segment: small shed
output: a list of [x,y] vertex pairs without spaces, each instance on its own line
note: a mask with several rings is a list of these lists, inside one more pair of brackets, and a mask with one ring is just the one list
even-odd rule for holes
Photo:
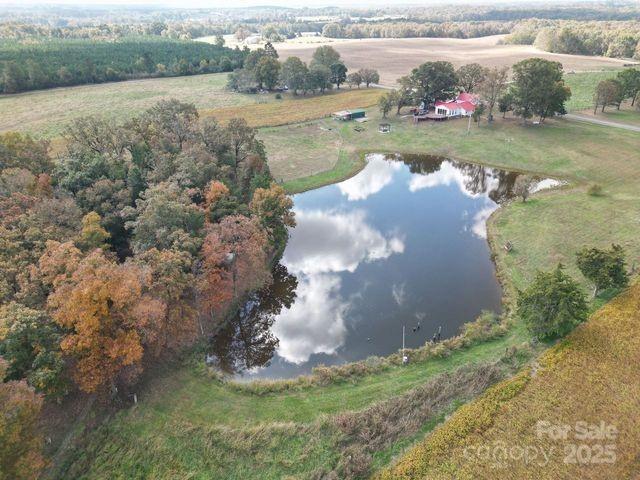
[[379,132],[382,133],[387,133],[391,132],[391,124],[387,123],[380,123],[379,126]]
[[351,118],[352,119],[364,118],[366,115],[366,113],[364,109],[356,109],[352,110],[349,110]]
[[366,117],[366,113],[364,109],[355,109],[353,110],[346,110],[335,112],[332,115],[333,118],[339,120],[346,121],[364,118]]

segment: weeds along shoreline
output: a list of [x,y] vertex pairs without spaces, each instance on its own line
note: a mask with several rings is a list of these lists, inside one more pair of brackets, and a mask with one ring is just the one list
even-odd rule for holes
[[[334,366],[316,366],[309,375],[303,375],[289,379],[281,379],[267,380],[261,379],[248,382],[242,382],[231,379],[215,367],[202,366],[204,375],[214,380],[222,382],[230,389],[241,392],[260,395],[334,384],[360,379],[369,375],[381,373],[403,365],[402,356],[399,352],[385,357],[372,356],[360,361]],[[508,318],[501,317],[489,312],[485,312],[475,321],[464,324],[459,335],[434,343],[430,342],[419,348],[405,350],[409,365],[423,363],[431,359],[446,358],[456,351],[471,347],[481,343],[500,338],[507,334],[512,324]]]

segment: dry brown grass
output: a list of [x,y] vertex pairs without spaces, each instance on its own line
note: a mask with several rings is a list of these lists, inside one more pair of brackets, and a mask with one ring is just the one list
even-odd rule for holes
[[[349,69],[354,70],[365,67],[379,69],[382,85],[393,85],[398,78],[409,73],[411,69],[426,61],[443,60],[449,61],[458,66],[466,63],[477,62],[486,66],[510,66],[521,60],[532,57],[542,57],[563,63],[565,71],[586,71],[617,68],[621,68],[624,60],[600,57],[569,55],[548,53],[527,45],[496,45],[502,37],[498,35],[473,39],[429,38],[383,39],[340,40],[325,42],[338,50]],[[301,44],[283,43],[275,45],[281,57],[296,56],[308,61],[319,44],[315,43]]]
[[378,89],[370,88],[364,89],[344,89],[322,95],[304,96],[285,95],[283,99],[272,102],[252,105],[243,105],[210,109],[205,109],[200,112],[202,116],[213,116],[224,124],[231,119],[239,117],[244,118],[252,127],[260,127],[275,126],[298,123],[330,116],[332,112],[352,108],[369,107],[376,104],[382,92]]
[[[588,323],[580,327],[564,341],[543,355],[537,372],[523,374],[492,389],[477,400],[460,409],[451,419],[408,454],[394,467],[380,477],[386,479],[416,479],[420,478],[449,479],[551,479],[568,478],[595,479],[631,479],[640,467],[640,372],[637,367],[640,360],[640,337],[637,332],[640,319],[640,285],[635,285],[594,314]],[[509,454],[496,460],[475,454],[479,446],[492,448],[497,445],[535,449],[539,455],[536,461],[526,462]],[[616,460],[612,463],[566,461],[573,446],[585,445],[592,459],[597,458],[598,445],[614,445]],[[590,425],[613,425],[618,432],[615,438],[586,440],[576,437],[576,422],[586,422]],[[539,435],[536,427],[538,420],[571,427],[566,438],[553,439],[546,435]],[[541,449],[548,453],[549,462],[541,463]]]
[[226,91],[224,87],[227,81],[227,73],[181,77],[148,79],[41,90],[12,95],[0,95],[0,131],[27,131],[52,138],[58,136],[73,119],[90,115],[104,115],[120,121],[138,114],[161,100],[176,98],[181,101],[195,104],[200,109],[241,105],[263,101],[267,101],[266,96],[241,95]]

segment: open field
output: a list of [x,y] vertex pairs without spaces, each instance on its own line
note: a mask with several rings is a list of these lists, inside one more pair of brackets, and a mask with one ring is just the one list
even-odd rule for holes
[[600,81],[616,77],[618,71],[612,70],[611,71],[591,72],[584,72],[576,74],[565,74],[564,81],[571,89],[572,95],[566,106],[568,111],[572,112],[593,109],[593,95],[596,87]]
[[[588,479],[617,478],[636,478],[638,470],[638,446],[640,442],[640,417],[638,413],[638,400],[640,396],[640,374],[635,366],[640,360],[640,338],[637,331],[640,318],[640,285],[635,285],[593,315],[587,323],[577,329],[562,343],[552,348],[541,357],[537,371],[525,373],[492,389],[475,401],[459,409],[450,420],[409,453],[394,467],[378,477],[385,480],[428,478],[449,479],[475,478],[480,479],[534,478],[541,479],[576,478]],[[515,446],[536,449],[539,458],[529,462],[507,455],[494,459],[472,454],[481,446],[491,448],[500,445],[509,448]],[[589,426],[612,425],[618,432],[611,438],[579,439],[576,422],[587,422]],[[552,438],[547,434],[538,435],[537,421],[545,421],[554,426],[569,425],[571,429],[566,439]],[[597,451],[603,452],[608,444],[613,446],[614,459],[603,453],[602,458],[610,461],[599,462]],[[549,463],[542,462],[542,448],[548,455]]]
[[322,95],[306,96],[294,96],[290,94],[283,95],[283,99],[250,105],[214,108],[201,110],[201,116],[213,116],[221,122],[225,123],[232,118],[239,117],[245,118],[248,124],[254,127],[276,126],[307,121],[330,116],[332,112],[345,109],[367,107],[377,104],[382,90],[374,88],[364,89],[336,90]]
[[[621,68],[625,62],[619,59],[600,57],[568,55],[548,53],[526,45],[496,45],[502,35],[472,39],[427,38],[341,40],[328,43],[339,51],[345,63],[350,70],[356,70],[365,67],[378,69],[381,76],[381,85],[394,85],[398,78],[409,73],[411,69],[427,61],[442,60],[451,61],[456,67],[474,61],[486,66],[508,66],[530,57],[540,57],[563,63],[565,71],[586,71]],[[320,44],[316,43],[296,44],[292,43],[275,44],[282,59],[291,56],[298,56],[306,61],[310,60],[314,50]]]
[[[54,138],[60,135],[67,124],[76,118],[89,115],[103,115],[122,121],[132,117],[161,100],[172,98],[195,104],[203,116],[214,116],[222,121],[241,115],[253,126],[260,127],[295,123],[324,117],[334,111],[347,108],[366,107],[376,104],[381,91],[376,89],[343,89],[323,95],[309,96],[295,96],[283,93],[283,100],[275,100],[275,94],[245,95],[224,90],[228,74],[212,74],[169,78],[140,80],[54,89],[11,95],[0,96],[0,132],[14,130],[25,131],[49,138]],[[590,108],[594,88],[598,81],[616,75],[612,72],[582,73],[567,75],[566,80],[572,89],[573,95],[567,107],[572,111]]]
[[0,132],[16,130],[29,132],[48,138],[55,138],[63,132],[65,126],[74,119],[90,115],[102,115],[122,121],[140,113],[159,101],[174,98],[184,102],[194,103],[203,115],[214,115],[222,120],[241,115],[247,118],[248,122],[256,126],[274,125],[319,118],[339,109],[370,106],[377,102],[379,91],[373,89],[345,90],[320,96],[296,97],[290,94],[283,94],[283,100],[275,100],[275,94],[247,95],[226,91],[227,73],[181,77],[139,80],[44,90],[13,95],[0,95]]

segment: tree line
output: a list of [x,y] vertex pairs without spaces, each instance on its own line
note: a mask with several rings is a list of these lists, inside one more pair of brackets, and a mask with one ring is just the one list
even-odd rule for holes
[[635,58],[640,59],[640,22],[636,21],[612,22],[606,21],[592,22],[529,20],[519,24],[510,35],[506,37],[505,42],[513,44],[528,44],[549,52],[556,53],[603,56],[621,58]]
[[347,38],[351,39],[366,38],[411,38],[415,37],[438,38],[471,38],[510,33],[515,24],[511,22],[499,22],[495,21],[485,22],[447,22],[441,23],[406,21],[391,21],[393,22],[357,23],[342,24],[337,22],[325,24],[322,30],[322,35],[331,38]]
[[548,117],[566,113],[565,102],[571,97],[571,90],[564,84],[562,63],[537,58],[530,58],[517,63],[510,69],[506,67],[498,67],[488,68],[476,63],[464,65],[456,70],[451,62],[443,61],[427,62],[413,69],[410,74],[399,79],[400,88],[391,91],[382,96],[379,101],[379,107],[385,117],[394,106],[398,115],[403,107],[421,105],[424,111],[434,107],[435,102],[451,100],[461,91],[477,95],[479,101],[474,112],[474,120],[479,121],[482,114],[486,113],[489,121],[493,121],[493,114],[496,108],[505,115],[510,110],[524,121],[537,115],[541,123]]
[[231,71],[241,65],[248,51],[197,42],[180,41],[147,37],[121,39],[115,42],[83,40],[57,40],[26,43],[8,41],[0,43],[0,93],[15,93],[27,90],[159,76],[172,76]]
[[172,357],[201,338],[208,336],[249,293],[270,283],[273,253],[282,249],[288,237],[287,227],[295,225],[291,198],[272,180],[261,141],[243,119],[234,119],[222,126],[212,118],[200,119],[194,106],[172,100],[159,103],[138,117],[121,125],[95,116],[77,120],[66,129],[67,148],[55,162],[49,155],[47,142],[14,132],[0,135],[0,383],[0,409],[6,421],[0,424],[2,472],[9,478],[35,478],[42,463],[35,424],[43,398],[57,399],[78,390],[109,398],[135,382],[145,368],[163,358]]
[[349,74],[348,70],[337,51],[332,46],[320,46],[314,52],[309,66],[298,57],[288,57],[283,63],[278,60],[279,55],[271,43],[267,42],[264,48],[258,49],[249,53],[245,59],[243,66],[229,75],[228,88],[239,92],[254,93],[263,89],[270,90],[286,88],[294,94],[313,92],[323,93],[334,85],[339,89],[341,85],[346,83],[351,87],[360,87],[363,83],[367,88],[372,84],[379,83],[379,75],[376,70],[365,68]]

